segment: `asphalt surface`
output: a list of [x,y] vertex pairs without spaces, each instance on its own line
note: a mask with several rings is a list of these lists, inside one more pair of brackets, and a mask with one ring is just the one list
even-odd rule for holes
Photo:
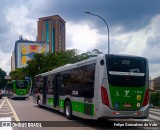
[[[11,117],[12,122],[13,121],[21,121],[24,126],[21,128],[23,126],[16,128],[12,129],[15,130],[64,130],[103,130],[108,129],[106,130],[121,129],[149,129],[160,129],[154,125],[158,123],[160,123],[160,111],[151,109],[151,112],[149,118],[145,120],[130,120],[126,119],[120,120],[122,119],[115,120],[117,119],[111,120],[105,120],[107,119],[101,120],[84,120],[80,118],[74,117],[72,121],[71,121],[67,119],[66,118],[63,113],[61,113],[58,111],[50,109],[44,107],[40,108],[35,104],[33,102],[31,97],[25,100],[20,100],[16,99],[14,100],[3,97],[0,101],[0,118],[7,117]],[[25,124],[32,126],[32,127],[37,124],[38,128],[24,128]],[[123,126],[128,124],[130,125],[135,124],[136,122],[138,126],[134,127],[127,126]],[[148,126],[144,127],[145,122]],[[1,128],[0,126],[0,130],[6,130]],[[45,127],[39,128],[42,126],[47,126]],[[48,126],[52,126],[53,127],[48,127]],[[141,126],[139,125],[143,125],[143,127]],[[152,125],[152,127],[149,126]]]

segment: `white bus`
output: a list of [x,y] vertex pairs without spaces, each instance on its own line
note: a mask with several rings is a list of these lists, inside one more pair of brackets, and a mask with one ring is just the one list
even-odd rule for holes
[[110,118],[147,118],[149,111],[149,77],[148,62],[146,58],[134,56],[118,55],[107,55],[99,55],[96,57],[73,64],[67,65],[62,66],[45,73],[40,74],[35,76],[34,84],[33,85],[35,94],[33,96],[34,102],[40,106],[45,106],[50,108],[60,110],[58,111],[63,112],[68,119],[71,119],[72,115],[87,119]]

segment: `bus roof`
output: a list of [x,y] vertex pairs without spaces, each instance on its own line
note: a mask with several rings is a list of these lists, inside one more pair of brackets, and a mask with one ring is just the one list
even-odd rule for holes
[[127,57],[138,58],[142,58],[146,59],[146,58],[138,56],[131,55],[127,55],[115,54],[100,54],[96,57],[95,57],[85,60],[72,64],[67,64],[63,66],[61,66],[50,71],[40,74],[36,75],[37,76],[45,76],[53,73],[57,73],[61,71],[70,69],[75,68],[81,66],[88,65],[86,64],[96,63],[97,58],[102,58],[104,56],[112,56],[110,57],[114,56],[113,57],[117,56],[122,57]]
[[97,57],[95,57],[85,60],[72,64],[67,64],[63,66],[61,66],[50,71],[40,74],[36,75],[37,76],[41,76],[39,75],[44,76],[54,73],[59,72],[61,71],[70,69],[82,66],[89,64],[96,63],[96,61]]

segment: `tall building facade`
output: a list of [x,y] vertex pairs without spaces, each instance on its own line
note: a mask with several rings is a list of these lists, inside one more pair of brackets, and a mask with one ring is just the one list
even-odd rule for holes
[[14,71],[15,69],[15,54],[13,50],[11,58],[11,71]]
[[32,41],[20,39],[15,42],[15,45],[14,50],[11,57],[11,71],[15,70],[17,68],[22,68],[26,66],[27,66],[27,61],[28,61],[33,58],[35,53],[45,53],[49,52],[49,43],[47,43],[36,41]]
[[160,91],[160,77],[159,76],[156,78],[154,78],[154,90],[159,91]]
[[66,39],[65,41],[65,21],[58,15],[53,15],[55,16],[51,16],[39,18],[38,23],[38,36],[37,40],[40,41],[49,42],[49,52],[54,53],[54,52],[65,51],[65,45],[66,47],[65,43]]

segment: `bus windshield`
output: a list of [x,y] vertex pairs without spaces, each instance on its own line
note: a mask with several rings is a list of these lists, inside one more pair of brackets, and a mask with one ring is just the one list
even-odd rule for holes
[[146,72],[146,60],[143,58],[136,57],[118,56],[106,56],[107,70],[108,75],[109,83],[114,86],[136,86],[134,87],[140,86],[144,86],[145,82]]
[[16,84],[17,88],[20,89],[26,89],[27,87],[28,81],[17,81]]

